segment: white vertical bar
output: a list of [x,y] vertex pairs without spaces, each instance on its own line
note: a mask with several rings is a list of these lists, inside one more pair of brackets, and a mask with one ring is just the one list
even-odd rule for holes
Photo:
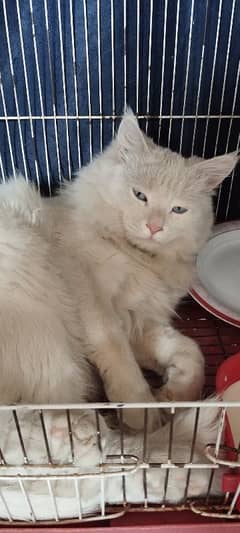
[[224,72],[224,76],[223,80],[222,91],[220,107],[219,113],[220,117],[218,122],[218,126],[216,139],[214,155],[218,154],[217,153],[218,143],[220,130],[221,122],[221,116],[223,108],[225,92],[226,84],[227,73],[228,71],[229,57],[230,49],[232,34],[233,25],[235,8],[236,0],[233,0],[231,15],[229,30],[228,39],[227,51]]
[[[10,133],[9,125],[8,120],[5,121],[6,126],[7,136],[9,148],[11,162],[13,174],[13,175],[16,180],[16,169],[14,161],[13,151]],[[4,115],[7,118],[7,113],[5,97],[4,92],[1,75],[1,71],[0,73],[0,91],[2,100]],[[26,177],[25,177],[26,179],[28,178]]]
[[[227,204],[225,216],[225,220],[227,220],[229,212],[231,199],[232,195],[232,190],[235,177],[236,173],[235,169],[232,173],[231,178],[230,186],[229,191]],[[237,146],[236,150],[239,151],[240,145],[240,134],[239,134]]]
[[58,10],[58,20],[59,30],[60,50],[61,62],[62,84],[63,89],[64,111],[65,117],[66,139],[67,150],[68,168],[68,177],[70,181],[71,179],[71,169],[70,152],[69,137],[68,116],[67,100],[66,89],[66,85],[65,66],[64,62],[63,39],[62,29],[61,14],[61,5],[60,0],[58,0],[57,4]]
[[235,505],[239,497],[240,493],[240,483],[239,483],[235,492],[230,506],[228,511],[227,516],[231,516],[232,512],[233,512]]
[[46,162],[47,176],[49,193],[51,196],[51,185],[50,172],[48,155],[47,142],[46,131],[46,127],[44,117],[44,111],[43,98],[41,82],[39,65],[38,56],[38,52],[36,39],[35,22],[34,23],[33,5],[32,0],[29,0],[31,19],[32,35],[33,39],[34,51],[35,62],[37,75],[37,79],[39,95],[41,112],[42,118],[42,127],[43,133],[44,147]]
[[91,119],[92,114],[91,97],[90,76],[89,52],[88,37],[88,30],[87,11],[86,0],[83,0],[84,20],[85,45],[86,55],[86,67],[87,81],[88,103],[89,125],[89,149],[90,161],[92,160],[93,154],[93,149],[92,128],[92,117]]
[[59,182],[61,182],[61,169],[60,154],[58,136],[58,131],[56,115],[57,115],[56,111],[55,92],[53,80],[53,73],[51,56],[50,43],[50,33],[48,15],[48,11],[47,0],[44,0],[44,4],[45,22],[47,37],[48,56],[50,76],[52,96],[52,100],[54,131],[56,150],[57,157],[58,173]]
[[22,493],[26,503],[29,510],[30,517],[33,522],[36,522],[36,519],[35,514],[32,507],[30,500],[25,488],[22,480],[18,477],[17,479]]
[[8,21],[6,4],[6,0],[3,0],[3,8],[5,28],[5,33],[6,33],[8,53],[10,69],[13,87],[14,99],[16,108],[18,128],[20,141],[24,169],[25,179],[28,180],[28,174],[25,154],[23,140],[20,118],[20,117],[17,92],[16,88],[14,68],[13,65],[13,59],[11,45],[10,41],[10,37],[8,25]]
[[220,447],[222,438],[222,436],[225,424],[226,412],[226,408],[222,408],[221,410],[221,414],[219,418],[218,431],[216,439],[214,454],[216,458],[217,457],[219,456]]
[[98,82],[99,98],[99,102],[100,124],[100,150],[102,153],[103,147],[103,120],[102,113],[103,115],[102,102],[102,74],[101,47],[101,21],[100,4],[100,0],[97,0],[97,24],[98,46]]
[[[150,7],[149,28],[149,33],[148,54],[148,71],[147,92],[147,115],[149,115],[150,107],[150,97],[151,77],[151,71],[152,51],[152,35],[153,15],[153,0],[150,0]],[[146,124],[146,132],[148,132],[149,121],[147,117]]]
[[2,489],[0,487],[0,497],[4,506],[7,516],[8,519],[11,523],[13,520],[10,510],[6,501],[5,498],[2,493]]
[[176,68],[177,57],[178,45],[178,39],[179,21],[180,1],[181,0],[178,0],[177,4],[176,25],[175,35],[174,54],[173,74],[172,83],[171,94],[170,115],[171,116],[170,121],[168,135],[168,146],[170,145],[172,126],[172,118],[174,99],[175,86]]
[[114,7],[113,0],[111,0],[111,63],[112,83],[112,138],[114,137],[115,129],[115,57],[114,50],[115,52],[114,39]]
[[0,167],[2,176],[2,180],[4,184],[5,182],[5,175],[3,165],[2,159],[2,155],[0,152]]
[[190,64],[191,48],[192,38],[193,20],[194,8],[195,4],[195,0],[192,0],[190,17],[189,32],[188,47],[187,58],[186,73],[185,82],[184,93],[183,104],[183,108],[182,112],[183,116],[181,124],[180,141],[180,153],[182,153],[182,145],[183,141],[184,125],[185,118],[186,104],[186,100],[188,87],[189,71]]
[[203,42],[201,52],[201,57],[199,75],[198,87],[197,96],[196,107],[194,123],[194,127],[192,141],[191,153],[193,156],[195,141],[197,124],[200,96],[201,89],[202,79],[203,66],[205,54],[205,45],[206,33],[207,19],[209,3],[209,0],[207,0],[206,3],[205,21],[204,25],[204,29]]
[[81,500],[80,496],[79,487],[80,480],[78,479],[74,479],[74,483],[76,496],[78,512],[78,516],[79,520],[82,520],[82,513]]
[[136,31],[136,113],[138,116],[139,110],[139,61],[140,37],[140,0],[137,0],[137,14],[136,12],[137,17],[136,24],[137,24]]
[[212,94],[214,81],[216,64],[217,53],[218,49],[219,37],[221,18],[222,6],[222,1],[224,0],[220,0],[219,4],[218,15],[217,26],[215,43],[214,54],[212,69],[212,73],[211,80],[209,95],[208,100],[208,107],[207,114],[208,116],[206,122],[205,134],[204,138],[203,151],[203,156],[205,155],[206,147],[206,142],[208,130],[209,121],[209,117],[211,109],[212,99]]
[[168,4],[168,0],[165,0],[164,17],[164,31],[163,42],[162,63],[162,67],[161,84],[160,105],[159,116],[160,114],[158,133],[158,144],[160,141],[160,136],[162,117],[161,119],[162,113],[163,104],[164,84],[165,65],[166,45],[166,36],[167,16]]
[[[102,469],[103,459],[103,447],[102,443],[101,424],[98,410],[95,410],[96,422],[96,432],[97,444],[100,455],[100,469]],[[105,490],[104,477],[100,477],[100,487],[101,487],[100,491],[100,495],[101,503],[100,501],[101,512],[101,516],[105,516]]]
[[127,103],[127,13],[126,0],[124,0],[123,12],[124,16],[124,62],[124,110],[126,109]]
[[[225,92],[227,75],[228,69],[229,59],[230,49],[232,34],[233,25],[236,0],[233,0],[232,7],[230,22],[229,29],[228,39],[227,50],[225,65],[223,83],[222,88],[222,92],[220,105],[220,109],[219,111],[220,117],[218,121],[218,126],[215,145],[214,155],[218,154],[217,153],[219,137],[220,132],[221,122],[222,121],[221,116],[223,108]],[[222,183],[219,188],[217,201],[216,212],[216,217],[218,214],[219,209],[222,187]]]
[[105,489],[104,478],[102,477],[100,478],[100,482],[101,490],[100,488],[101,508],[101,516],[105,516]]
[[236,100],[239,86],[240,70],[240,60],[239,60],[237,73],[235,85],[234,95],[233,99],[232,112],[232,116],[230,120],[228,132],[228,135],[226,145],[226,152],[228,152],[229,148],[229,144],[232,127],[234,115],[235,114]]
[[[73,11],[73,7],[72,0],[68,0],[71,2],[69,3],[70,17],[71,37],[72,51],[73,74],[74,82],[74,91],[75,105],[75,109],[77,117],[79,116],[78,96],[77,75],[76,59],[75,40],[74,32]],[[80,169],[81,165],[81,161],[80,142],[80,138],[79,119],[77,118],[76,121],[77,135],[78,157],[78,166]]]
[[50,496],[52,504],[55,520],[56,521],[58,522],[59,520],[58,512],[57,508],[56,501],[52,488],[50,479],[48,479],[46,480]]
[[[20,10],[19,4],[19,0],[17,0],[16,7],[17,5],[18,30],[19,28],[20,41],[22,60],[24,72],[24,78],[27,98],[27,102],[29,117],[30,127],[32,140],[34,148],[34,153],[36,156],[36,143],[33,125],[32,115],[31,102],[30,98],[28,78],[26,64],[25,48],[24,47],[23,35]],[[39,189],[40,187],[39,168],[37,160],[35,156],[35,170],[37,179],[37,183]]]

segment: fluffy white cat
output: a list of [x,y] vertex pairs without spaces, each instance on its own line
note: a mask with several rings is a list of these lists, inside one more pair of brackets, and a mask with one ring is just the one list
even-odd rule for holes
[[[140,367],[150,368],[164,375],[165,385],[155,394],[158,400],[193,400],[199,397],[203,385],[204,369],[203,357],[196,343],[174,329],[171,320],[176,305],[191,284],[194,257],[209,236],[213,221],[211,197],[213,189],[231,172],[237,161],[237,153],[232,153],[206,160],[186,159],[175,153],[157,146],[142,133],[133,114],[129,110],[123,118],[116,138],[106,150],[89,165],[80,171],[75,180],[65,186],[56,198],[44,199],[22,180],[8,183],[0,187],[0,240],[1,268],[0,294],[1,300],[0,389],[1,401],[78,401],[97,398],[94,392],[96,381],[91,366],[96,367],[102,379],[109,401],[150,402],[155,400]],[[130,409],[125,412],[125,421],[129,426],[140,429],[144,421],[135,409]],[[153,409],[149,424],[152,428],[159,424],[158,411]]]

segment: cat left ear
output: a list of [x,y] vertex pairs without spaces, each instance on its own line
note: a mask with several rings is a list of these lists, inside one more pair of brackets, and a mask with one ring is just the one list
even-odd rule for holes
[[215,189],[232,171],[235,167],[239,159],[238,152],[233,152],[231,153],[214,157],[214,158],[203,160],[199,163],[196,163],[193,167],[193,171],[198,181],[198,183],[204,191],[209,192]]
[[147,145],[142,132],[139,127],[137,119],[130,108],[128,108],[124,115],[118,130],[117,138],[119,145],[119,149],[120,155],[123,160],[128,160],[131,156],[131,154],[141,154],[142,152],[147,150]]

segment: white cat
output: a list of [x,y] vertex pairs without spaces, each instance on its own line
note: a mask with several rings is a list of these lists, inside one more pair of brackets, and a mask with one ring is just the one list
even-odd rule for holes
[[[17,399],[40,401],[80,401],[84,396],[93,399],[94,380],[85,358],[96,367],[103,381],[109,401],[150,402],[155,399],[139,367],[147,367],[164,374],[166,383],[155,396],[161,400],[192,400],[199,397],[203,383],[204,367],[202,354],[194,341],[184,336],[172,327],[171,320],[176,305],[191,284],[194,257],[209,236],[213,220],[211,197],[212,191],[234,167],[237,161],[237,154],[233,153],[207,160],[185,159],[167,149],[159,148],[140,131],[136,118],[129,110],[121,123],[117,137],[103,154],[82,170],[73,182],[66,185],[57,198],[41,200],[21,179],[15,184],[11,182],[0,187],[0,202],[2,206],[0,217],[0,250],[2,265],[0,288],[1,302],[1,401],[18,392]],[[125,413],[125,422],[135,428],[142,428],[143,420],[133,408]],[[157,410],[153,410],[149,424],[152,428],[159,423]]]

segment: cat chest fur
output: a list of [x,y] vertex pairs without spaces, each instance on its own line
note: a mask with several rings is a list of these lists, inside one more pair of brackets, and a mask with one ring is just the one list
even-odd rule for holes
[[111,250],[106,248],[104,254],[102,249],[101,260],[95,264],[95,275],[99,284],[107,297],[113,304],[117,308],[122,311],[128,311],[139,312],[139,306],[146,306],[146,311],[152,309],[153,313],[161,313],[171,309],[175,306],[181,296],[186,292],[189,279],[189,267],[180,263],[172,262],[167,264],[160,258],[152,258],[145,254],[138,253],[138,251],[134,249],[127,253],[112,246]]

